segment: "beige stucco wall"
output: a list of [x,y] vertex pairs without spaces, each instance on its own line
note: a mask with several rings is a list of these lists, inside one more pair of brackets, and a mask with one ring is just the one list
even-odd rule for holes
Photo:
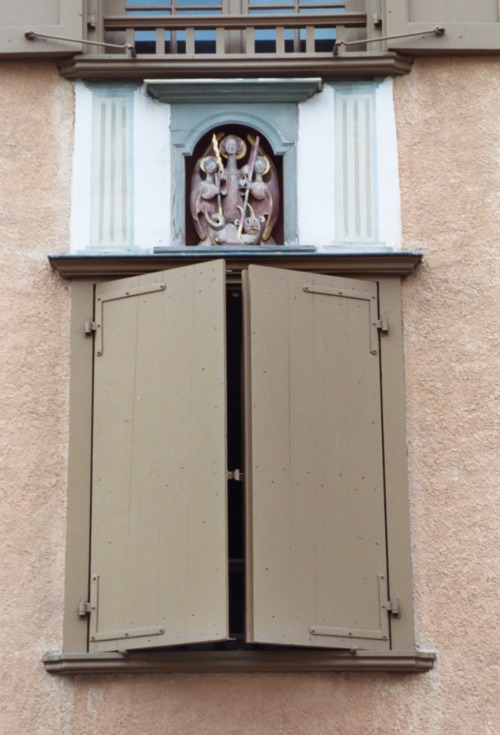
[[498,61],[486,59],[418,61],[411,74],[394,82],[401,176],[404,246],[425,251],[424,265],[404,285],[410,483],[418,642],[423,649],[435,649],[439,657],[434,671],[421,675],[201,675],[59,678],[46,674],[41,662],[42,653],[61,649],[66,483],[69,287],[49,270],[46,253],[67,250],[73,110],[72,85],[60,78],[52,65],[0,64],[0,242],[3,254],[0,275],[1,352],[0,433],[2,468],[0,483],[1,593],[0,732],[12,735],[138,735],[286,735],[410,735],[494,735],[500,728],[494,717],[498,695],[494,635],[499,622],[494,583],[498,568],[498,500],[495,485],[499,471],[495,439],[495,370],[498,366],[498,220],[500,103]]

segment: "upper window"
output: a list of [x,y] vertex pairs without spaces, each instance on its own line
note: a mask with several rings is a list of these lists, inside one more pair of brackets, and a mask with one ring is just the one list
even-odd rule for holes
[[411,54],[497,52],[500,47],[500,23],[498,4],[492,0],[465,3],[460,0],[437,0],[430,2],[387,0],[381,12],[363,0],[199,0],[104,0],[96,7],[81,0],[43,0],[21,3],[15,0],[3,0],[0,22],[0,56],[75,56],[60,66],[64,74],[72,78],[125,78],[205,76],[303,76],[320,75],[326,78],[348,78],[408,73],[412,63],[399,54]]
[[[316,0],[214,0],[172,0],[168,2],[161,0],[152,3],[147,0],[129,0],[125,8],[130,27],[134,29],[134,42],[137,53],[187,54],[190,43],[195,54],[236,53],[249,53],[252,48],[254,53],[332,52],[336,37],[336,24],[339,20],[337,16],[346,13],[344,0],[327,0],[323,3]],[[241,25],[242,15],[253,16],[288,16],[280,22],[290,23],[285,27],[277,28],[274,20],[267,20],[267,27],[263,26],[259,18],[258,26],[253,27],[251,19],[247,17],[244,26],[238,26],[237,16]],[[231,17],[231,23],[237,23],[237,31],[227,29],[224,33],[216,31],[214,18],[222,15]],[[162,26],[149,30],[140,29],[146,18],[154,18],[167,26],[162,32]],[[175,25],[181,30],[173,30],[172,19],[189,18],[185,29],[179,24]],[[313,15],[326,16],[330,18],[329,24],[323,19],[310,21]],[[297,23],[299,15],[307,15],[308,22]],[[197,18],[193,27],[189,25],[193,16]],[[195,23],[203,23],[198,29]],[[306,27],[311,28],[306,35]],[[243,33],[248,28],[249,33]]]
[[[62,74],[71,78],[147,78],[288,77],[319,76],[327,78],[349,78],[408,73],[412,63],[384,51],[378,41],[369,47],[365,43],[367,36],[381,36],[381,29],[373,23],[363,3],[352,0],[231,0],[156,0],[150,3],[139,0],[103,0],[101,14],[87,31],[88,42],[81,56],[61,65]],[[341,42],[356,41],[354,46],[337,45]]]

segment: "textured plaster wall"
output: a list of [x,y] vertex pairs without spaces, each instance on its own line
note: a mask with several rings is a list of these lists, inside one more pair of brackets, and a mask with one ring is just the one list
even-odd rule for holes
[[67,411],[69,287],[52,274],[45,255],[64,246],[68,239],[73,113],[72,85],[62,81],[53,64],[39,65],[1,62],[0,67],[0,516],[0,733],[58,732],[53,683],[44,679],[39,657],[47,645],[58,645],[62,610],[61,585],[64,569],[65,484],[67,445]]
[[408,76],[397,81],[395,94],[399,147],[404,247],[422,249],[425,263],[405,284],[404,303],[409,453],[416,602],[419,639],[438,650],[439,660],[426,706],[432,714],[432,733],[500,733],[499,699],[500,609],[498,602],[500,527],[499,377],[500,357],[500,65],[498,59],[460,59],[419,61]]
[[58,678],[44,673],[41,653],[61,649],[66,484],[69,287],[48,269],[46,253],[67,250],[74,91],[51,65],[0,64],[0,243],[2,250],[0,277],[1,360],[0,423],[1,458],[0,519],[2,545],[0,627],[0,733],[15,735],[300,735],[493,735],[500,730],[494,707],[498,694],[494,636],[498,621],[494,581],[498,566],[498,503],[495,485],[499,467],[494,443],[495,397],[499,325],[498,308],[499,78],[497,61],[488,59],[418,61],[410,75],[395,82],[395,93],[402,194],[404,246],[425,251],[425,263],[404,287],[410,480],[418,639],[422,649],[434,648],[438,654],[437,668],[425,675],[200,675]]

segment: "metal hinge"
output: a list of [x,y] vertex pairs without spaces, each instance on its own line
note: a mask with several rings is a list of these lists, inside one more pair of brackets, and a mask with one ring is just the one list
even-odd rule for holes
[[90,320],[86,320],[84,326],[84,331],[85,335],[91,335],[92,333],[97,331],[97,322]]
[[389,331],[389,326],[387,320],[383,319],[378,319],[375,323],[376,328],[382,333],[386,335]]
[[82,599],[79,604],[78,607],[78,616],[80,617],[84,617],[89,614],[90,614],[92,609],[94,609],[94,605],[92,607],[90,602],[84,599]]
[[400,603],[398,598],[392,598],[387,602],[381,606],[393,617],[397,617],[397,618],[401,617]]

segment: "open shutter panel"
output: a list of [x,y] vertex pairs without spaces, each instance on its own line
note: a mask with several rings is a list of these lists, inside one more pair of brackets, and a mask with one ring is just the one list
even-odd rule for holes
[[379,357],[376,325],[377,288],[375,283],[251,266],[246,279],[246,368],[249,385],[246,402],[247,441],[248,583],[247,593],[249,640],[264,643],[343,648],[388,649],[387,587]]
[[96,295],[95,397],[94,408],[90,650],[94,652],[222,640],[227,638],[227,542],[226,477],[225,294],[223,261],[209,263],[97,285]]
[[52,57],[65,56],[81,51],[83,46],[79,43],[43,38],[30,40],[25,37],[26,33],[32,31],[47,35],[67,37],[74,39],[81,39],[83,31],[82,22],[82,0],[2,0],[0,11],[0,57],[11,56],[48,56]]
[[445,27],[445,33],[441,36],[431,34],[419,36],[393,39],[387,42],[389,50],[419,54],[434,54],[456,52],[500,52],[500,7],[497,0],[475,0],[469,3],[462,0],[409,0],[405,2],[398,0],[386,0],[386,21],[383,36],[390,36],[427,31],[437,26]]

